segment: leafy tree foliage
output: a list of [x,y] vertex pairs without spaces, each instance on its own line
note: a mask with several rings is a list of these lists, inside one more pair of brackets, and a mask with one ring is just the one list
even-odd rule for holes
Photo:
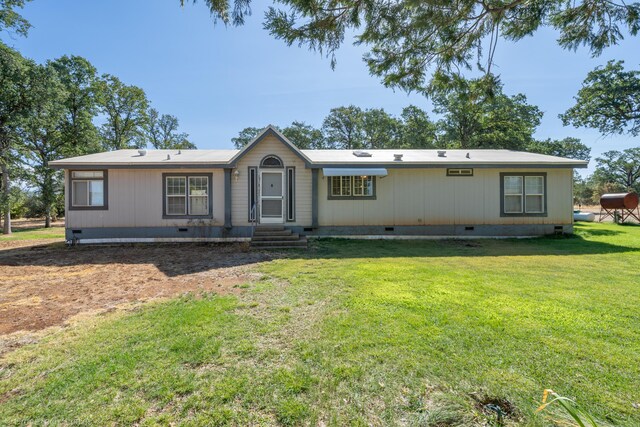
[[606,66],[597,68],[589,73],[583,83],[576,98],[576,104],[560,116],[565,125],[571,124],[576,127],[588,127],[595,128],[604,134],[621,134],[627,132],[634,136],[640,135],[640,70],[626,71],[623,66],[623,61],[609,61]]
[[246,145],[254,139],[263,129],[255,127],[248,127],[242,130],[241,130],[238,136],[232,139],[234,146],[238,149],[240,149]]
[[527,147],[527,151],[554,156],[570,158],[589,161],[591,149],[586,145],[581,143],[579,138],[567,137],[566,138],[559,140],[548,139],[543,141],[532,141]]
[[594,174],[595,181],[601,183],[608,183],[620,186],[622,190],[640,192],[640,147],[627,149],[623,151],[610,151],[606,152],[600,157],[596,158],[597,164],[596,170]]
[[48,162],[61,158],[73,152],[64,133],[66,121],[66,110],[65,105],[68,95],[53,66],[49,65],[34,65],[29,72],[30,85],[28,95],[31,99],[32,108],[27,116],[21,121],[18,130],[22,142],[20,149],[23,154],[22,160],[27,166],[23,172],[30,182],[37,188],[45,215],[45,227],[50,227],[52,210],[61,186],[61,173],[48,167]]
[[[251,11],[250,6],[251,0],[205,0],[205,4],[208,6],[210,14],[215,21],[220,20],[226,25],[231,24],[238,26],[244,24],[246,16],[251,16]],[[189,0],[180,0],[180,4],[184,7],[185,3],[189,3]],[[192,0],[192,3],[197,3],[197,0]]]
[[11,197],[12,177],[15,173],[17,154],[17,149],[19,145],[19,139],[17,133],[18,124],[28,113],[31,106],[27,95],[29,86],[28,82],[29,70],[33,63],[25,59],[16,51],[0,43],[0,173],[2,180],[0,186],[0,210],[3,214],[3,234],[11,234]]
[[586,205],[594,203],[594,198],[595,196],[594,191],[595,189],[591,179],[589,178],[582,178],[578,173],[574,171],[573,184],[573,189],[574,205],[576,205],[580,208],[582,205]]
[[126,85],[114,76],[106,74],[98,81],[99,93],[99,103],[101,111],[106,117],[106,121],[100,129],[100,133],[103,149],[114,150],[130,148],[139,148],[146,145],[144,138],[144,129],[147,119],[148,100],[144,91],[140,87]]
[[[98,79],[96,69],[86,59],[76,56],[64,56],[41,65],[24,58],[16,51],[0,43],[0,211],[4,216],[3,233],[11,233],[11,212],[18,212],[16,204],[22,199],[16,196],[24,193],[18,185],[25,185],[31,201],[36,196],[38,208],[29,211],[43,213],[46,218],[46,226],[50,225],[51,219],[63,205],[62,192],[62,173],[48,167],[48,162],[61,158],[109,149],[115,149],[136,146],[146,146],[149,121],[147,115],[148,101],[143,90],[134,86],[127,86],[114,76],[105,75]],[[168,115],[159,116],[155,111],[154,145],[175,148],[196,148],[187,138],[186,134],[178,132],[178,119]],[[99,131],[95,123],[103,113],[106,119]]]
[[362,119],[363,143],[364,148],[371,149],[375,149],[390,148],[399,145],[401,122],[387,113],[382,109],[369,109],[364,112]]
[[438,139],[436,124],[431,121],[425,111],[415,106],[411,105],[402,109],[401,118],[400,139],[399,148],[431,149],[436,148]]
[[537,106],[528,104],[523,94],[508,96],[502,92],[502,86],[495,82],[489,82],[485,79],[475,79],[467,80],[457,76],[443,84],[433,84],[433,95],[434,111],[443,117],[438,123],[440,145],[452,148],[495,148],[523,150],[533,141],[533,135],[543,115]]
[[[533,1],[511,0],[461,0],[454,2],[439,0],[418,1],[414,0],[279,0],[280,6],[271,6],[266,13],[264,27],[275,37],[290,45],[297,44],[329,56],[334,67],[336,52],[348,36],[353,35],[355,44],[366,45],[369,49],[364,58],[372,75],[380,77],[386,86],[423,91],[427,89],[430,69],[447,75],[476,64],[480,70],[490,71],[498,39],[516,41],[533,34],[541,27],[551,27],[559,33],[558,44],[565,49],[575,49],[585,45],[593,55],[598,55],[606,48],[617,43],[625,33],[635,36],[640,28],[640,2],[586,0],[571,2],[564,0],[541,0]],[[226,23],[243,24],[250,0],[204,0],[213,16]]]
[[31,26],[29,22],[20,15],[15,9],[22,9],[29,0],[0,0],[0,31],[15,31],[18,35],[26,36]]
[[[456,91],[443,90],[435,105],[435,110],[443,116],[438,122],[431,121],[425,111],[415,106],[405,107],[399,117],[395,117],[380,109],[362,109],[353,105],[331,109],[320,130],[300,122],[295,122],[281,131],[289,140],[301,148],[373,149],[380,148],[415,148],[419,149],[452,148],[500,148],[524,150],[557,156],[588,160],[590,156],[590,149],[575,138],[555,140],[536,141],[533,136],[542,114],[537,107],[527,103],[524,95],[506,96],[501,92],[488,95],[480,86],[481,81],[464,81],[459,83]],[[262,129],[257,127],[249,127],[242,130],[238,136],[232,139],[237,149],[243,147],[260,133]]]
[[355,149],[363,148],[364,137],[363,122],[363,110],[353,105],[345,107],[339,107],[331,109],[328,116],[324,119],[322,128],[328,148]]
[[[284,136],[295,144],[298,148],[305,149],[321,149],[325,147],[325,143],[324,136],[321,130],[315,128],[301,121],[294,121],[291,125],[282,129],[278,128]],[[259,135],[263,128],[255,127],[248,127],[240,131],[239,135],[231,140],[237,149],[241,149]]]
[[189,141],[187,133],[178,132],[179,124],[178,118],[174,116],[166,114],[160,115],[156,109],[150,108],[147,114],[147,121],[145,125],[145,131],[148,142],[156,149],[193,149],[197,148],[194,144]]
[[61,133],[66,145],[76,148],[78,153],[85,153],[96,152],[100,150],[100,143],[98,130],[93,121],[99,110],[98,101],[98,83],[97,70],[89,61],[81,56],[66,56],[50,61],[50,65],[56,71],[58,79],[66,91],[66,95],[62,101],[64,106],[64,116],[61,123]]
[[282,132],[290,141],[294,141],[297,146],[302,149],[320,149],[325,148],[324,136],[321,130],[317,129],[312,126],[300,121],[294,121],[291,125],[283,129]]

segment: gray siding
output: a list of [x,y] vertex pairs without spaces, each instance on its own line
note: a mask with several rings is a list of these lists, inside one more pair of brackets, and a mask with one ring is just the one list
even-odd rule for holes
[[547,173],[547,189],[548,215],[544,217],[500,217],[500,172],[531,172],[531,170],[513,169],[475,169],[472,177],[448,177],[444,169],[389,169],[389,176],[377,179],[377,196],[375,200],[327,200],[327,178],[320,171],[319,186],[319,226],[392,225],[445,225],[470,224],[572,224],[572,169],[543,169],[538,171]]
[[[536,169],[547,174],[547,216],[529,217],[500,217],[500,172],[529,172],[533,170],[516,168],[494,169],[476,168],[472,177],[446,177],[446,168],[436,169],[388,169],[389,176],[376,179],[376,200],[328,200],[328,178],[318,171],[318,227],[351,227],[405,226],[412,227],[425,225],[442,226],[469,225],[572,225],[572,170],[560,168]],[[212,174],[211,195],[213,202],[213,219],[163,219],[162,174],[182,172],[192,174],[195,170],[119,169],[109,169],[109,209],[96,211],[67,211],[67,228],[164,227],[195,225],[223,227],[225,217],[224,170],[211,168],[201,172]],[[248,167],[258,165],[266,155],[274,154],[281,158],[285,167],[295,167],[296,181],[295,222],[287,222],[286,226],[307,227],[312,226],[312,172],[301,159],[274,137],[266,137],[238,162],[238,179],[231,173],[231,219],[233,227],[246,227],[250,224],[248,220]]]
[[[110,169],[108,174],[109,184],[109,209],[97,211],[83,211],[67,210],[66,221],[66,228],[125,227],[149,227],[183,225],[190,224],[199,225],[222,225],[224,220],[224,181],[222,169],[208,169],[201,172],[212,174],[211,193],[213,204],[213,219],[163,219],[163,193],[162,188],[163,182],[162,173],[183,173],[195,174],[193,169],[186,170],[122,169]],[[65,191],[68,191],[68,179],[65,179]],[[65,178],[68,178],[68,171],[65,171]],[[67,204],[69,198],[65,198]]]

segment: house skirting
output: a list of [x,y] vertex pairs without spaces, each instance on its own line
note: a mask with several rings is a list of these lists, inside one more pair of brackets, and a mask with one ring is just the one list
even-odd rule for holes
[[[298,226],[285,227],[289,228],[294,232],[313,237],[387,238],[396,236],[406,238],[417,237],[524,237],[573,232],[573,226],[569,224],[540,224],[536,225],[434,225],[412,226],[320,226],[315,228]],[[111,227],[89,228],[66,228],[66,240],[76,240],[82,243],[116,243],[139,242],[173,242],[177,241],[206,242],[245,241],[250,239],[252,232],[252,226],[236,226],[232,228],[204,226],[169,226],[165,227]]]

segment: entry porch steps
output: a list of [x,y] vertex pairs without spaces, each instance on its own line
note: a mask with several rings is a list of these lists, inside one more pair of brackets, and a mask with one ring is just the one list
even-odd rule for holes
[[255,249],[285,249],[298,248],[307,249],[307,238],[297,233],[293,233],[292,230],[288,229],[281,225],[270,225],[268,226],[257,226],[254,230],[250,245]]

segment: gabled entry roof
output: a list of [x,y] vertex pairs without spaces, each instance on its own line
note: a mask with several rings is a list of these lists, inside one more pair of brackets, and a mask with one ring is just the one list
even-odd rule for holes
[[231,158],[230,163],[235,166],[236,163],[254,147],[267,137],[272,136],[279,140],[281,142],[309,166],[310,164],[309,158],[272,125],[268,125],[262,132]]

